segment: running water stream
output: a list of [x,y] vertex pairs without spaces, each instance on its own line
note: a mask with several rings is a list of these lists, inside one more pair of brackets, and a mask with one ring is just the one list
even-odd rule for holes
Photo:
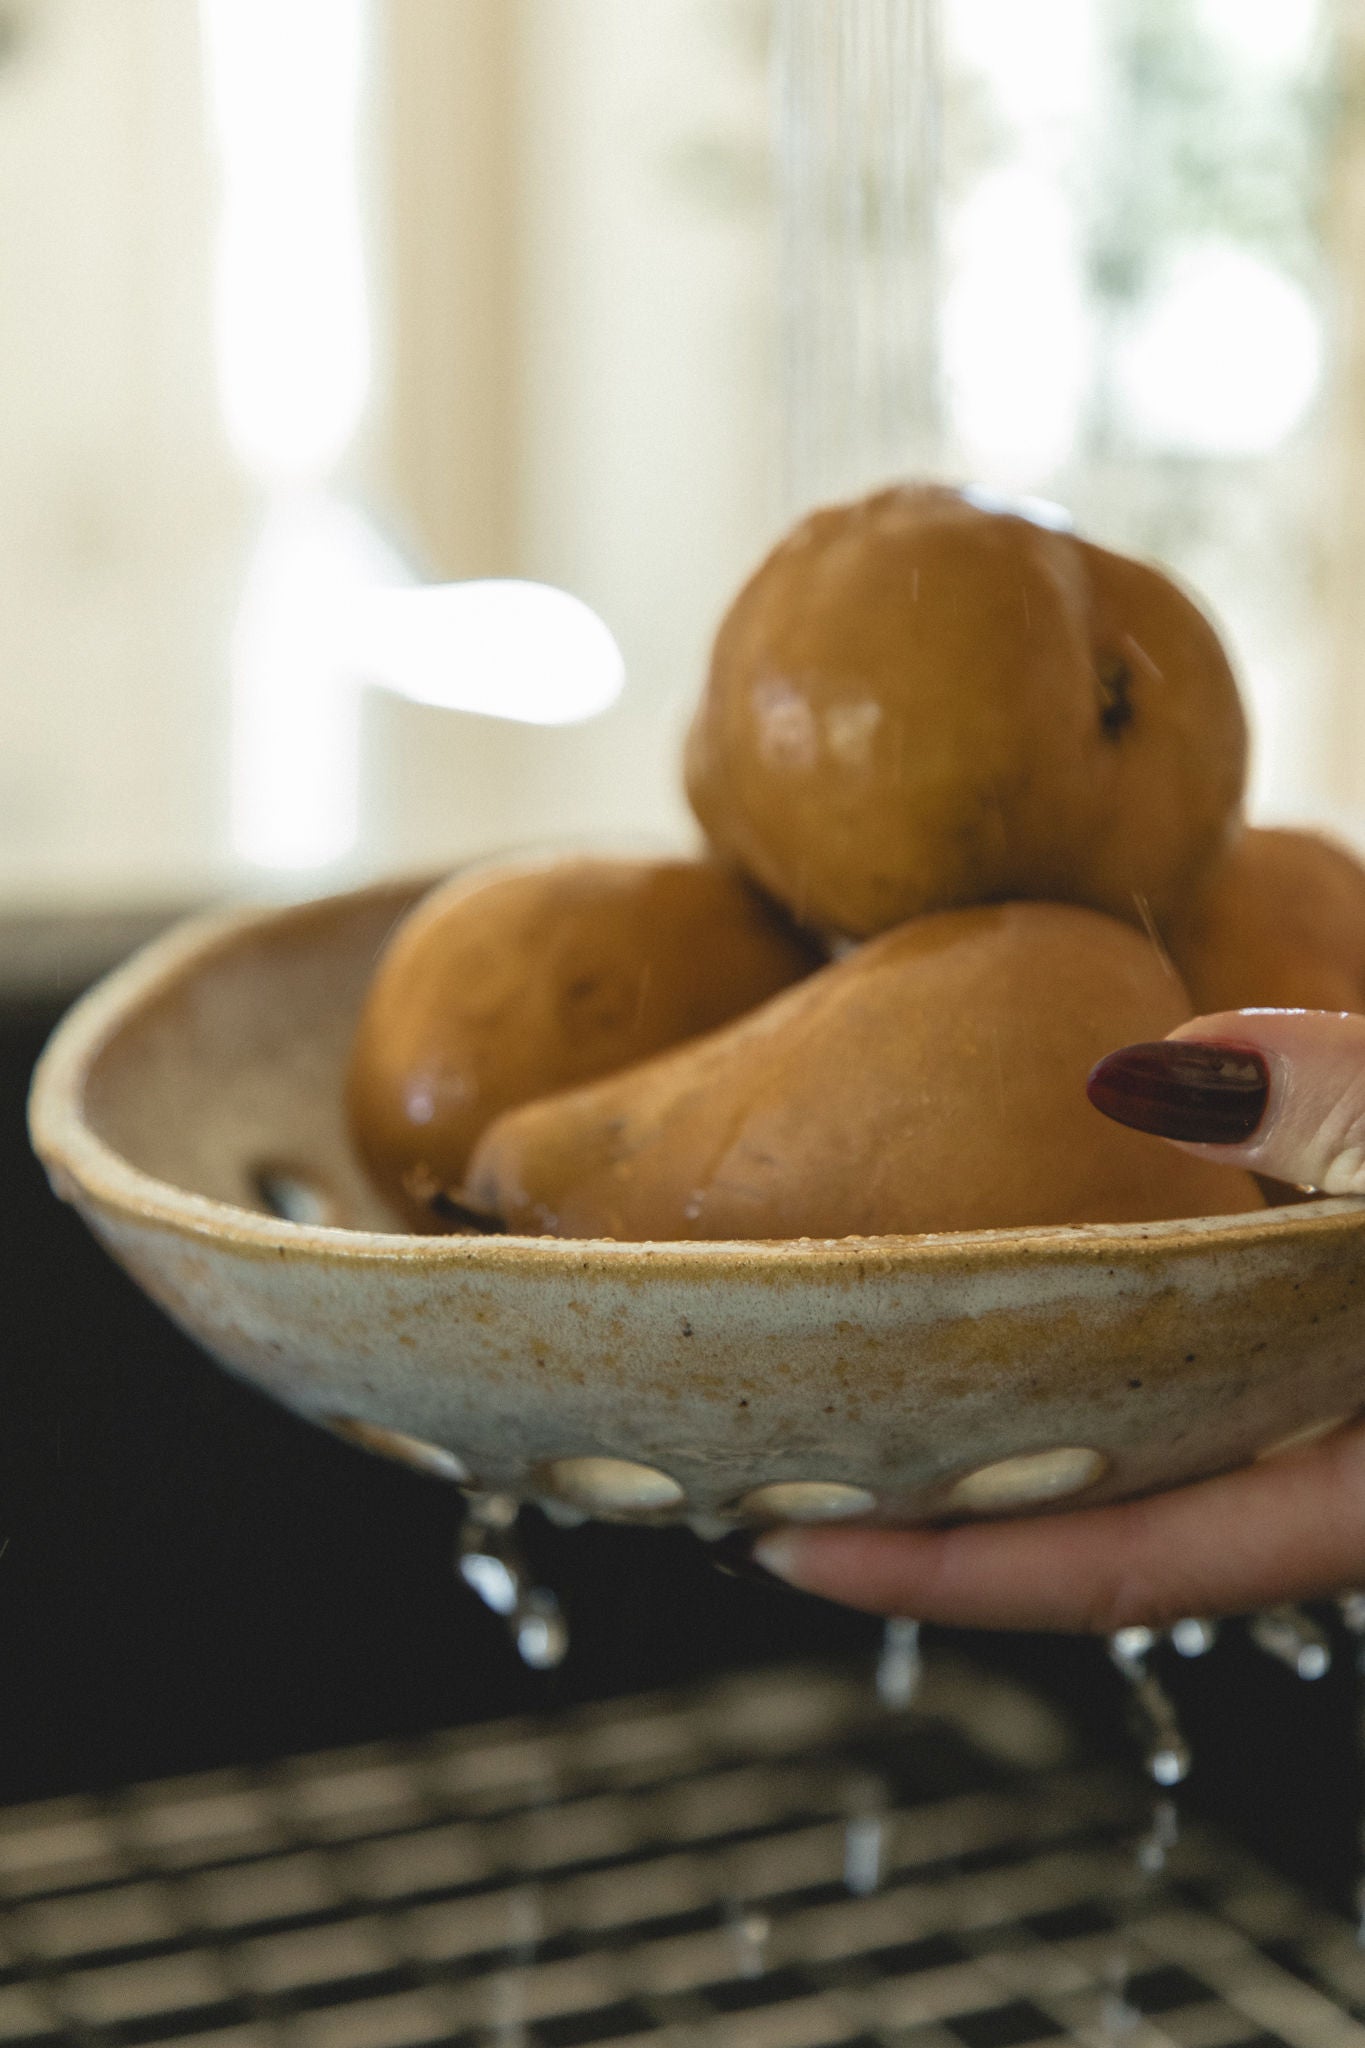
[[[1357,1690],[1358,1741],[1361,1753],[1365,1756],[1365,1590],[1356,1589],[1341,1595],[1336,1604],[1343,1625],[1354,1640]],[[1365,1813],[1359,1821],[1357,1878],[1355,1898],[1357,1944],[1365,1949]]]
[[1138,1625],[1119,1630],[1109,1638],[1109,1656],[1129,1688],[1129,1710],[1146,1771],[1156,1785],[1166,1790],[1182,1782],[1191,1768],[1191,1754],[1169,1694],[1148,1663],[1157,1642],[1155,1631]]
[[875,1672],[876,1693],[881,1704],[891,1711],[903,1711],[912,1704],[920,1684],[922,1668],[919,1623],[909,1619],[893,1617],[885,1622]]
[[[844,1790],[843,1883],[854,1897],[866,1897],[878,1890],[885,1876],[889,1856],[894,1797],[885,1779],[871,1772],[853,1777]],[[874,1670],[874,1687],[878,1702],[889,1718],[909,1712],[914,1703],[923,1677],[919,1623],[894,1616],[885,1622]]]
[[[1180,1840],[1180,1812],[1172,1793],[1192,1769],[1193,1758],[1173,1701],[1149,1662],[1160,1641],[1155,1630],[1136,1626],[1118,1630],[1108,1642],[1109,1657],[1127,1685],[1130,1716],[1147,1773],[1158,1788],[1146,1832],[1135,1842],[1133,1880],[1139,1891],[1149,1891],[1166,1881],[1168,1863]],[[1283,1605],[1247,1617],[1246,1628],[1251,1644],[1306,1683],[1321,1678],[1331,1669],[1332,1653],[1328,1635],[1313,1617],[1297,1606]],[[1105,1967],[1100,2022],[1106,2040],[1117,2041],[1139,2024],[1142,2015],[1129,2004],[1126,1994],[1131,1965],[1126,1947],[1120,1938]],[[1217,1622],[1193,1615],[1175,1622],[1166,1634],[1170,1645],[1184,1659],[1203,1657],[1215,1648],[1219,1633]],[[1365,1593],[1344,1595],[1337,1603],[1343,1622],[1357,1637],[1357,1668],[1365,1672]],[[1365,1945],[1365,1883],[1363,1879],[1357,1893],[1358,1937]]]
[[1248,1625],[1251,1638],[1257,1648],[1283,1664],[1300,1680],[1313,1681],[1325,1676],[1331,1668],[1331,1648],[1326,1634],[1313,1618],[1297,1607],[1285,1605],[1266,1610],[1252,1617]]
[[938,0],[773,0],[773,50],[780,344],[781,433],[786,511],[791,514],[928,466],[938,421],[937,223],[940,81]]
[[[1131,1883],[1138,1896],[1151,1893],[1165,1881],[1168,1861],[1180,1839],[1180,1814],[1172,1790],[1187,1777],[1193,1759],[1172,1699],[1149,1662],[1160,1641],[1156,1631],[1139,1625],[1117,1630],[1108,1640],[1109,1657],[1128,1689],[1128,1714],[1147,1774],[1157,1788],[1146,1830],[1132,1846]],[[1103,1967],[1100,2025],[1104,2039],[1116,2042],[1140,2024],[1141,2015],[1129,2002],[1127,1994],[1133,1960],[1121,1932]],[[1176,1622],[1168,1633],[1173,1647],[1185,1657],[1205,1654],[1214,1641],[1214,1625],[1192,1617]]]
[[[940,71],[937,0],[773,0],[773,77],[779,290],[781,432],[785,510],[790,514],[927,466],[938,423],[936,293]],[[878,1888],[886,1856],[887,1794],[879,1780],[861,1779],[848,1790],[843,1873],[848,1891],[859,1897]],[[893,1617],[885,1626],[875,1672],[876,1695],[889,1714],[909,1710],[918,1689],[921,1669],[918,1623]]]

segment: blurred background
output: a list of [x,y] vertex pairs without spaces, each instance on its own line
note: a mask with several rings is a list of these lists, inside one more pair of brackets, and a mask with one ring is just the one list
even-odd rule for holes
[[[1169,561],[1203,593],[1229,632],[1256,713],[1256,814],[1365,830],[1360,551],[1365,544],[1364,10],[1338,0],[926,0],[880,100],[855,67],[877,60],[826,0],[38,0],[6,0],[0,16],[0,378],[0,903],[22,909],[327,886],[341,874],[422,865],[534,838],[685,842],[676,748],[719,612],[746,569],[803,503],[910,467],[1065,503],[1094,537]],[[436,709],[367,686],[315,629],[338,588],[394,576],[543,578],[587,600],[622,646],[628,687],[607,716],[564,730]],[[871,373],[900,401],[890,420],[849,417]],[[891,328],[848,317],[863,295]]]
[[[211,1369],[149,1308],[48,1196],[22,1137],[27,1072],[64,1002],[171,910],[230,895],[292,895],[534,841],[687,845],[677,747],[727,595],[798,509],[911,469],[1066,505],[1094,538],[1168,562],[1201,592],[1229,633],[1256,723],[1255,815],[1365,831],[1365,5],[1345,0],[866,0],[863,11],[805,0],[0,0],[0,1187],[6,1215],[0,1367],[0,1798],[16,1798],[670,1681],[717,1662],[872,1646],[870,1624],[720,1580],[687,1538],[596,1530],[542,1539],[574,1613],[577,1648],[553,1681],[521,1673],[499,1627],[450,1578],[453,1495],[304,1429]],[[582,598],[616,636],[627,681],[611,708],[581,722],[550,657],[528,720],[497,693],[456,712],[378,686],[336,622],[357,589],[489,577],[540,579]],[[1193,1788],[1322,1890],[1344,1889],[1354,1860],[1351,1674],[1305,1691],[1233,1649],[1220,1678],[1192,1669],[1184,1687],[1199,1759]],[[1118,1686],[1089,1645],[999,1645],[1118,1742]]]

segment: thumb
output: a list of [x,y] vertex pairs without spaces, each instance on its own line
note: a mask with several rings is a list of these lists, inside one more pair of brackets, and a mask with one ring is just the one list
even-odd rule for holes
[[1092,1104],[1119,1122],[1170,1139],[1205,1158],[1333,1194],[1365,1193],[1365,1016],[1325,1011],[1243,1010],[1192,1019],[1158,1043],[1125,1047],[1098,1063],[1086,1086]]

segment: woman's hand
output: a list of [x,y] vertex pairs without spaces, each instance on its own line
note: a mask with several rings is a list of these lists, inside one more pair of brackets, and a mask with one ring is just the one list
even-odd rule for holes
[[[764,1534],[753,1547],[754,1561],[795,1587],[871,1611],[966,1626],[1108,1632],[1126,1624],[1162,1625],[1187,1614],[1229,1614],[1365,1583],[1365,1422],[1356,1422],[1308,1448],[1170,1492],[1115,1506],[935,1530],[785,1529]],[[1335,1194],[1365,1193],[1365,1017],[1318,1012],[1246,1011],[1195,1019],[1157,1046],[1124,1049],[1101,1063],[1090,1080],[1091,1099],[1113,1117],[1169,1138],[1202,1156]]]

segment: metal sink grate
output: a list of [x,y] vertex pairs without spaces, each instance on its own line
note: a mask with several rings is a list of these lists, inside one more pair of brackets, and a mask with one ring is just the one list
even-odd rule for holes
[[635,2048],[1010,2048],[1059,2039],[1136,2048],[1365,2048],[1365,1961],[1352,1932],[1208,1829],[1190,1828],[1160,1871],[1159,1833],[1141,1868],[1133,1850],[1151,1825],[1152,1795],[1138,1779],[1076,1763],[1046,1708],[1001,1681],[948,1661],[931,1663],[921,1703],[908,1719],[879,1712],[862,1677],[826,1670],[770,1673],[590,1711],[133,1789],[106,1800],[74,1799],[0,1814],[0,2043],[204,2042],[206,2048],[390,2048],[444,2041],[470,2048]]

